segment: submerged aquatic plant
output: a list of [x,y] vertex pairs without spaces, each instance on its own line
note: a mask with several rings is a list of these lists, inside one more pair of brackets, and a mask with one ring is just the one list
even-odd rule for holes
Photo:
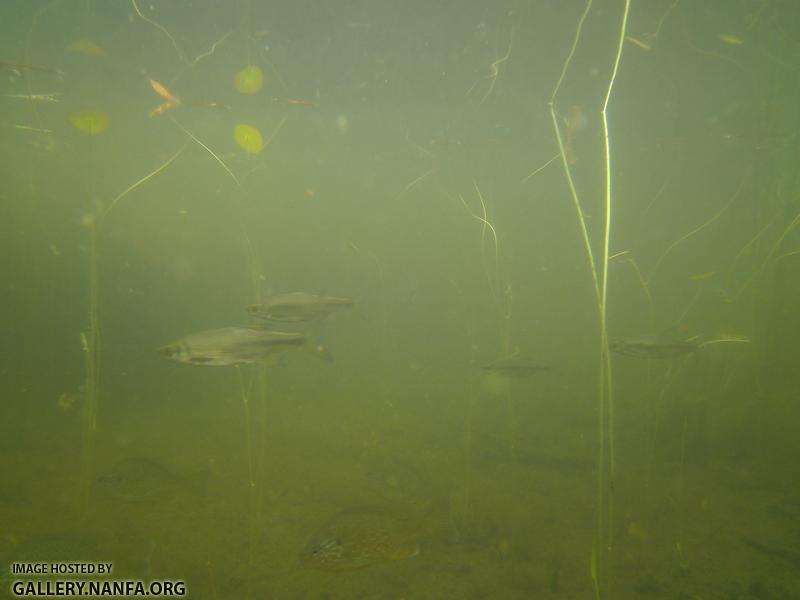
[[[81,334],[82,347],[86,355],[85,401],[83,408],[83,426],[81,496],[83,508],[87,508],[91,489],[93,449],[97,427],[97,414],[99,371],[98,361],[99,357],[98,297],[97,286],[97,241],[96,220],[92,214],[82,220],[89,230],[89,262],[88,269],[89,279],[88,324],[87,331]],[[109,127],[109,118],[105,113],[94,110],[84,110],[70,114],[69,119],[74,128],[91,136],[99,135]],[[91,161],[92,147],[90,143],[89,153]],[[89,186],[91,190],[93,186],[91,180]]]
[[[579,21],[574,39],[549,102],[552,122],[563,168],[579,224],[593,280],[599,318],[600,340],[600,360],[598,394],[598,456],[597,521],[596,538],[593,544],[591,564],[596,598],[600,598],[600,578],[604,561],[598,559],[596,548],[598,543],[609,552],[613,547],[613,497],[615,470],[614,425],[614,412],[612,375],[607,327],[608,271],[609,267],[613,201],[612,190],[612,161],[608,115],[608,109],[622,54],[631,2],[625,0],[614,60],[601,111],[605,184],[603,205],[604,221],[602,240],[602,270],[599,275],[582,205],[579,198],[572,173],[565,141],[562,136],[555,106],[557,96],[571,63],[580,39],[584,24],[591,10],[593,1],[588,0]],[[611,577],[609,570],[605,581],[610,597]],[[608,455],[608,481],[606,481],[605,456]]]
[[[162,165],[137,181],[111,200],[105,208],[85,216],[82,221],[89,231],[89,261],[88,270],[89,278],[88,323],[87,330],[81,333],[81,343],[86,356],[86,377],[84,387],[82,458],[81,494],[81,502],[83,509],[87,509],[93,480],[92,466],[95,438],[98,427],[97,420],[99,377],[100,336],[98,312],[99,308],[97,263],[98,259],[98,243],[97,234],[99,224],[123,197],[160,172],[173,162],[183,150],[183,146]],[[99,135],[108,128],[110,121],[105,113],[94,110],[86,110],[70,114],[69,119],[75,128],[91,136]],[[92,157],[90,144],[89,149],[90,162]]]

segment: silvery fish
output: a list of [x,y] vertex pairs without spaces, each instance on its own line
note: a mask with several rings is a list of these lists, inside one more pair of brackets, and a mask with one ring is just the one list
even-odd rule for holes
[[402,560],[419,554],[418,540],[426,534],[425,518],[416,518],[402,511],[376,506],[360,506],[346,509],[330,518],[320,529],[315,532],[300,555],[300,561],[303,567],[332,572],[354,570],[366,567],[377,562]]
[[657,336],[638,336],[610,343],[610,349],[615,352],[622,355],[629,356],[647,358],[672,358],[692,353],[696,351],[701,345],[694,341],[675,341],[658,338]]
[[250,364],[260,361],[281,350],[291,347],[302,346],[307,339],[303,334],[294,332],[279,332],[247,327],[228,327],[196,333],[170,344],[161,347],[159,351],[162,356],[184,363],[207,366],[222,366]]
[[270,321],[289,323],[316,321],[324,318],[334,311],[341,308],[348,308],[354,306],[354,301],[350,299],[316,295],[304,292],[293,292],[284,294],[273,295],[265,297],[262,303],[248,306],[247,312],[258,318]]
[[551,367],[537,363],[525,358],[516,355],[514,356],[498,359],[481,367],[485,371],[496,373],[511,378],[523,378],[530,377],[539,373],[551,370]]

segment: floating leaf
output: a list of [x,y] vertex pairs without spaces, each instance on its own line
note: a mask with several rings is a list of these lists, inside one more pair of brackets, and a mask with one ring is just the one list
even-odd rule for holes
[[79,39],[70,43],[67,47],[67,49],[73,52],[79,53],[91,56],[96,56],[101,57],[106,55],[106,51],[94,42],[92,40],[84,39]]
[[96,135],[101,133],[107,129],[109,125],[109,117],[103,112],[92,110],[85,110],[72,113],[69,116],[70,123],[77,129],[89,135]]
[[247,152],[254,155],[259,154],[263,148],[263,142],[261,132],[256,128],[246,124],[237,124],[234,129],[234,138],[237,144]]
[[263,74],[260,68],[254,65],[249,65],[236,73],[235,78],[235,87],[240,93],[247,94],[252,94],[256,93],[262,88],[263,82]]

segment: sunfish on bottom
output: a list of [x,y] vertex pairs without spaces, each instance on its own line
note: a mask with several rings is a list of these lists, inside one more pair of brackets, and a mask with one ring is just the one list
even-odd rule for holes
[[358,506],[343,510],[332,517],[315,532],[300,555],[300,561],[303,567],[332,572],[354,570],[366,567],[377,562],[402,560],[419,554],[418,540],[428,534],[427,517],[417,518],[402,511],[378,506]]

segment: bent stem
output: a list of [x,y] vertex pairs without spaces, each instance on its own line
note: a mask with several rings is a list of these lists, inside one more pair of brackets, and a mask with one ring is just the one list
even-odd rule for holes
[[[598,311],[602,314],[600,286],[594,257],[583,211],[569,163],[555,107],[555,101],[577,48],[584,24],[592,7],[593,0],[588,0],[579,21],[574,39],[549,102],[550,114],[563,169],[579,225],[593,283]],[[598,426],[597,489],[596,526],[591,551],[590,569],[596,600],[600,599],[600,569],[598,565],[598,550],[604,536],[604,504],[605,466],[604,462],[605,444],[605,397],[603,385],[601,380],[598,398]]]
[[160,166],[135,182],[114,198],[97,216],[91,215],[85,220],[90,233],[89,248],[89,294],[88,329],[81,337],[83,349],[86,355],[85,403],[83,409],[83,429],[80,496],[82,509],[87,511],[91,493],[92,477],[92,465],[97,424],[98,391],[99,385],[99,354],[98,281],[97,262],[98,258],[98,229],[102,221],[121,199],[166,168],[182,153],[186,144]]
[[608,257],[608,262],[617,261],[622,262],[630,265],[635,274],[640,287],[648,303],[649,313],[649,323],[652,330],[654,322],[654,307],[652,295],[648,284],[634,258],[630,256],[630,251],[626,250]]
[[[799,212],[787,226],[772,247],[770,251],[759,268],[755,269],[735,295],[733,299],[738,299],[748,286],[762,274],[791,231],[800,225],[800,214]],[[776,260],[792,255],[794,252],[789,253],[779,257]]]
[[166,28],[159,23],[145,16],[140,10],[137,4],[136,0],[131,0],[133,6],[135,11],[140,18],[146,22],[160,30],[170,41],[173,47],[176,51],[181,62],[189,66],[189,62],[175,39]]
[[[481,255],[485,273],[490,292],[498,311],[499,327],[503,352],[509,354],[511,345],[511,318],[513,306],[513,296],[512,287],[509,282],[503,290],[499,259],[499,245],[497,232],[495,227],[488,219],[488,213],[485,200],[476,182],[472,180],[481,208],[481,214],[474,213],[460,194],[459,199],[470,216],[482,224],[481,233]],[[493,268],[487,258],[487,233],[491,233],[491,238],[493,250]]]
[[231,170],[219,156],[204,143],[188,130],[184,127],[175,119],[171,118],[172,122],[195,142],[205,150],[221,165],[234,181],[238,187],[242,187],[241,183]]
[[[630,8],[630,0],[626,0],[623,13],[614,61],[601,113],[604,147],[604,173],[605,177],[602,281],[599,276],[582,208],[571,171],[555,108],[555,100],[576,50],[585,21],[592,7],[592,0],[588,0],[577,27],[576,34],[549,103],[551,118],[565,175],[579,223],[594,285],[599,318],[600,334],[600,362],[598,390],[598,437],[597,528],[592,548],[591,569],[596,598],[600,597],[600,586],[601,567],[604,563],[608,571],[606,577],[607,595],[611,597],[611,571],[608,564],[613,546],[613,502],[615,467],[614,428],[614,413],[611,363],[607,330],[607,315],[608,279],[612,208],[612,178],[610,134],[608,124],[608,108],[620,62]],[[608,468],[609,482],[605,482],[606,433],[608,437]],[[603,551],[606,556],[606,561],[599,560],[597,551]],[[608,523],[605,523],[604,514],[607,509]],[[606,498],[608,506],[604,507]]]
[[506,53],[503,57],[499,58],[492,63],[490,67],[491,74],[488,77],[491,81],[489,86],[486,92],[478,104],[483,104],[491,94],[495,86],[499,73],[499,69],[500,65],[509,59],[513,45],[513,37],[514,31],[513,26],[510,30],[508,48]]
[[[463,197],[459,193],[459,199],[467,212],[471,217],[481,223],[481,256],[490,293],[498,311],[499,323],[499,329],[503,354],[508,356],[511,345],[511,318],[513,307],[513,296],[512,287],[510,283],[503,289],[500,271],[498,235],[495,226],[489,221],[486,202],[477,182],[473,179],[473,185],[480,204],[481,214],[474,213]],[[507,417],[509,436],[509,444],[512,460],[516,460],[516,419],[513,394],[507,394]],[[487,257],[487,238],[490,233],[493,252],[493,269]],[[469,409],[468,427],[471,436],[472,418],[474,407],[474,401]],[[467,436],[468,457],[471,437]]]
[[436,168],[432,168],[416,178],[409,183],[395,198],[395,200],[398,200],[410,190],[425,179],[436,172]]
[[[612,178],[610,136],[608,125],[608,107],[619,67],[626,32],[631,0],[626,0],[624,10],[613,68],[601,113],[603,130],[606,180],[605,195],[605,226],[603,248],[603,271],[601,311],[601,394],[602,392],[602,379],[605,378],[605,386],[607,394],[609,458],[608,546],[609,560],[613,547],[614,522],[613,503],[615,484],[614,404],[611,361],[607,329],[607,298],[612,209]],[[611,597],[611,570],[609,567],[608,586],[608,596]]]
[[161,165],[134,183],[124,190],[109,203],[108,207],[103,210],[97,219],[98,223],[105,218],[110,211],[116,206],[119,201],[135,189],[159,173],[171,164],[186,148],[186,144],[185,144],[165,162]]
[[524,184],[552,163],[557,160],[560,156],[559,154],[555,154],[554,156],[549,159],[544,163],[538,167],[524,178],[519,183]]
[[679,238],[669,245],[659,258],[645,281],[649,284],[652,281],[655,274],[665,258],[668,256],[671,251],[681,243],[700,232],[718,220],[734,203],[743,189],[747,175],[746,173],[736,191],[726,205],[709,219],[686,234]]
[[[481,206],[482,213],[481,215],[474,213],[459,193],[459,199],[470,216],[482,224],[481,235],[481,250],[484,268],[491,294],[496,301],[499,301],[499,257],[498,236],[495,228],[489,220],[484,199],[478,187],[477,182],[473,181],[474,186]],[[487,231],[491,231],[494,253],[494,276],[490,273],[486,255],[486,239]]]

